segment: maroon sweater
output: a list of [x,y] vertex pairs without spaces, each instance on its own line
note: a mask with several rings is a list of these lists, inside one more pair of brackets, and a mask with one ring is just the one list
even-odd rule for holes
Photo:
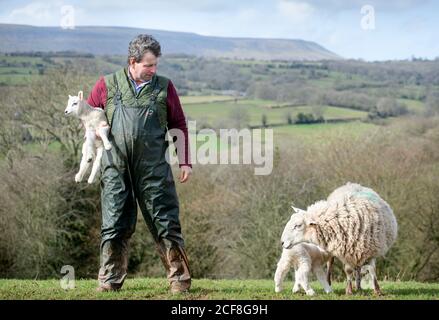
[[[169,81],[167,92],[167,115],[168,129],[180,129],[184,134],[184,142],[177,140],[176,144],[177,150],[177,154],[179,161],[179,166],[188,166],[192,167],[190,159],[190,156],[188,140],[188,131],[185,116],[180,101],[173,83]],[[104,77],[101,77],[94,86],[87,100],[88,104],[94,107],[105,109],[107,97],[107,88],[105,82]],[[182,151],[183,148],[184,154]]]

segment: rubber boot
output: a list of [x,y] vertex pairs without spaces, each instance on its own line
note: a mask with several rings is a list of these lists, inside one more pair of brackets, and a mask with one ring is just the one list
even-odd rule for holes
[[170,291],[173,293],[182,293],[186,292],[190,289],[191,283],[191,278],[188,260],[186,253],[183,247],[176,245],[170,247],[164,246],[166,245],[162,242],[157,245],[157,249],[163,264],[164,264],[167,274],[167,278],[169,282],[170,286]]

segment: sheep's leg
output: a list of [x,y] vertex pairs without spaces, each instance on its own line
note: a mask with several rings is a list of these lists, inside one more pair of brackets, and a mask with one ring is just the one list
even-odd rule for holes
[[82,149],[82,156],[80,166],[80,168],[78,172],[75,176],[75,182],[81,182],[90,164],[90,163],[87,159],[86,155],[87,151],[87,146],[84,142]]
[[361,266],[357,266],[355,269],[355,274],[356,286],[356,290],[358,291],[362,290],[361,285]]
[[313,295],[315,294],[314,290],[310,287],[309,282],[309,276],[311,269],[311,267],[307,264],[301,264],[295,273],[296,275],[296,282],[298,282],[300,286],[304,289],[307,295]]
[[372,278],[372,283],[374,291],[375,294],[380,296],[383,295],[383,294],[378,283],[376,272],[376,263],[375,259],[371,259],[370,264],[369,262],[368,269],[370,274]]
[[283,288],[283,282],[290,268],[290,262],[284,249],[282,255],[277,265],[277,269],[276,270],[274,279],[275,283],[275,292],[281,292]]
[[331,281],[332,271],[335,257],[330,257],[327,263],[327,269],[326,276],[327,282],[330,286],[331,285]]
[[325,292],[328,293],[332,292],[332,289],[330,285],[327,280],[327,276],[324,271],[323,266],[316,266],[318,267],[314,267],[314,272],[317,278],[321,284],[324,289]]
[[109,126],[105,126],[103,127],[99,127],[98,130],[99,135],[101,138],[104,145],[105,150],[109,150],[113,147],[112,146],[108,138],[109,134],[110,128]]
[[347,277],[346,295],[352,295],[352,277],[353,271],[354,271],[352,267],[348,265],[345,265],[344,268],[345,273]]
[[91,184],[94,182],[96,175],[100,168],[101,163],[101,159],[103,154],[104,147],[103,146],[99,146],[97,149],[97,154],[93,164],[92,170],[88,180],[88,183]]

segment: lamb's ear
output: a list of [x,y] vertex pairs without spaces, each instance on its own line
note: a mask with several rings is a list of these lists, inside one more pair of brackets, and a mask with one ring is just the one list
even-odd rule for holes
[[79,91],[78,94],[79,100],[81,100],[82,102],[83,98],[83,91]]
[[73,97],[74,96],[69,95],[69,99]]
[[297,208],[293,206],[290,207],[293,208],[294,212],[297,213],[305,211],[304,210]]

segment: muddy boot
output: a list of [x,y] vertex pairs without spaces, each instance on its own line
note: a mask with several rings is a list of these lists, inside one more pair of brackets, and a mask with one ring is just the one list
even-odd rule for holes
[[165,267],[167,273],[167,277],[170,284],[170,291],[173,293],[182,293],[186,292],[190,289],[191,283],[191,279],[189,266],[187,257],[185,251],[183,247],[177,245],[170,247],[166,247],[162,241],[160,244],[157,244],[157,249],[159,253],[161,259]]
[[112,285],[108,284],[101,284],[96,288],[96,292],[108,292],[119,291],[121,287],[119,286]]
[[99,282],[99,287],[95,290],[99,292],[114,291],[120,290],[127,275],[128,257],[128,240],[124,239],[112,239],[104,242],[101,248],[101,265],[98,278]]

